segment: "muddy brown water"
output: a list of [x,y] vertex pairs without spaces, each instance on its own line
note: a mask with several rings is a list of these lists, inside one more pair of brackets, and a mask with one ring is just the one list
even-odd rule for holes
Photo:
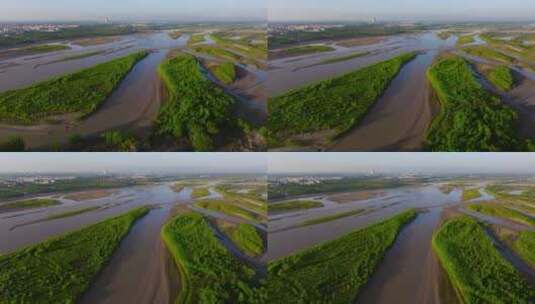
[[416,304],[443,303],[443,298],[456,299],[455,290],[449,286],[440,285],[441,271],[442,271],[437,259],[432,250],[431,241],[434,232],[438,227],[441,217],[442,208],[434,208],[420,214],[400,232],[394,244],[388,251],[376,270],[358,297],[356,303],[412,303]]

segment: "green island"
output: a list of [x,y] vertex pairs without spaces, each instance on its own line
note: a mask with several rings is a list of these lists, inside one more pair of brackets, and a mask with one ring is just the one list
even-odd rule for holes
[[236,216],[250,221],[256,221],[260,220],[260,216],[248,210],[242,208],[230,202],[221,200],[203,200],[201,201],[197,201],[194,205],[196,207],[218,212],[232,216]]
[[225,199],[235,205],[242,207],[246,209],[254,211],[260,215],[265,215],[267,211],[267,203],[265,199],[260,194],[265,192],[265,188],[261,187],[256,188],[252,193],[238,193],[232,192],[228,185],[221,185],[216,188],[219,193],[224,196]]
[[175,40],[180,38],[183,35],[182,32],[178,31],[172,31],[168,33],[168,35],[170,38]]
[[232,113],[234,99],[225,93],[202,75],[200,65],[193,55],[186,54],[179,54],[161,63],[158,69],[158,73],[167,87],[168,99],[160,109],[157,120],[157,134],[168,134],[178,139],[186,135],[195,151],[214,151],[214,137],[221,133],[221,130],[226,130],[230,125],[235,123]]
[[463,190],[462,199],[464,201],[468,201],[474,199],[476,199],[482,196],[479,190],[479,188],[475,188],[473,189],[465,189]]
[[462,216],[446,222],[433,237],[432,245],[438,257],[450,280],[460,296],[463,303],[469,304],[474,303],[508,303],[529,304],[535,296],[535,289],[531,288],[518,271],[504,259],[494,246],[491,240],[486,234],[483,227],[474,220],[466,216]]
[[269,117],[267,126],[270,131],[269,138],[271,146],[284,145],[285,140],[293,135],[324,130],[335,129],[338,135],[345,132],[359,123],[371,107],[387,87],[390,82],[399,72],[403,65],[415,58],[416,53],[407,53],[344,75],[323,81],[297,89],[271,99],[268,104]]
[[517,238],[513,244],[513,248],[518,255],[529,264],[533,267],[535,267],[535,232],[529,231],[523,231],[519,233]]
[[218,226],[232,241],[241,251],[248,255],[253,257],[261,255],[265,250],[264,246],[264,242],[261,236],[257,230],[253,225],[249,224],[231,224],[224,223],[222,224],[218,224]]
[[264,290],[256,286],[254,281],[255,271],[239,262],[216,238],[206,219],[198,214],[190,212],[175,217],[162,228],[161,235],[177,266],[180,274],[180,285],[181,290],[175,302],[180,304],[187,303],[265,303],[268,295]]
[[119,245],[120,241],[125,237],[136,220],[148,213],[150,209],[142,207],[128,212],[120,216],[106,220],[60,237],[53,238],[36,245],[0,257],[0,297],[3,303],[74,303],[90,285],[92,281]]
[[527,188],[523,190],[520,194],[513,194],[509,193],[512,189],[508,187],[503,185],[490,185],[486,187],[486,191],[494,196],[499,200],[507,203],[508,204],[513,205],[518,209],[524,210],[529,213],[535,213],[535,188]]
[[363,209],[358,209],[360,210],[355,210],[344,212],[337,213],[329,216],[326,216],[309,220],[304,221],[303,223],[299,225],[300,227],[314,225],[318,224],[332,221],[343,218],[361,214],[366,210]]
[[224,63],[214,65],[210,67],[210,70],[215,77],[224,84],[228,85],[233,83],[236,79],[236,70],[235,65],[231,62],[222,62]]
[[312,65],[306,67],[309,67],[329,64],[336,63],[346,61],[357,58],[369,55],[371,53],[369,52],[358,52],[345,56],[340,56],[324,60]]
[[482,204],[472,204],[467,207],[469,210],[477,212],[483,214],[496,217],[507,219],[527,225],[535,225],[535,219],[521,212],[506,207],[498,204],[488,203],[484,203]]
[[514,85],[514,79],[512,74],[511,69],[506,66],[499,66],[488,71],[488,72],[484,73],[487,79],[497,88],[503,91],[508,91],[512,89]]
[[270,263],[268,267],[268,275],[267,286],[270,297],[268,303],[352,303],[361,289],[369,279],[386,252],[392,245],[401,229],[417,216],[415,211],[409,210],[384,221],[350,233],[335,240],[324,243],[296,254]]
[[504,151],[519,150],[519,145],[515,130],[517,116],[516,112],[511,108],[502,104],[500,99],[486,91],[474,76],[468,62],[459,56],[448,56],[440,59],[428,69],[427,74],[429,80],[440,101],[441,109],[439,113],[433,120],[427,134],[427,140],[428,148],[433,151]]
[[323,205],[320,201],[308,200],[294,200],[286,202],[279,203],[275,203],[269,204],[268,209],[270,213],[277,213],[293,211],[300,210],[310,209],[323,207]]
[[509,64],[511,64],[515,62],[515,58],[495,50],[489,48],[484,46],[472,46],[474,47],[470,47],[463,49],[463,51],[471,55],[488,59],[498,61]]
[[210,192],[208,188],[200,187],[202,188],[195,188],[192,190],[191,197],[195,199],[196,199],[208,196],[210,195]]
[[[265,35],[257,33],[243,35],[240,39],[233,39],[236,37],[228,37],[233,34],[231,33],[218,33],[210,35],[211,39],[216,42],[217,45],[223,48],[238,52],[240,54],[242,54],[252,60],[267,60],[267,43],[265,43]],[[261,42],[256,44],[255,41]]]
[[191,35],[188,41],[188,46],[191,46],[195,44],[201,43],[205,41],[205,36],[202,34],[194,34],[196,35]]
[[90,114],[95,111],[98,107],[111,93],[115,89],[136,63],[148,55],[147,51],[142,51],[120,58],[74,73],[44,81],[26,88],[4,92],[0,94],[0,120],[7,122],[22,124],[34,124],[49,116],[70,113],[80,113],[82,117]]
[[53,220],[57,219],[70,217],[97,210],[101,208],[98,206],[91,206],[93,207],[89,207],[71,211],[60,213],[50,215],[46,217],[43,221]]
[[238,62],[243,58],[239,55],[222,48],[214,46],[208,45],[202,45],[200,46],[193,47],[193,51],[197,53],[200,53],[208,55],[214,57],[232,61],[233,62]]
[[48,207],[52,206],[61,205],[60,201],[53,199],[30,199],[24,200],[5,204],[0,204],[0,213],[10,212],[37,208]]
[[463,45],[472,43],[476,40],[474,40],[474,35],[463,35],[465,36],[460,36],[457,41],[456,44],[460,46]]
[[72,49],[69,46],[60,44],[44,44],[46,45],[41,45],[29,46],[18,49],[16,50],[24,54],[38,54],[68,50]]

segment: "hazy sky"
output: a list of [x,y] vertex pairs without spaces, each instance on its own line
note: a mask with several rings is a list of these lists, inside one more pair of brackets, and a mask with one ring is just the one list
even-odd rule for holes
[[134,171],[158,171],[182,173],[266,173],[267,156],[263,153],[0,153],[0,173],[11,172],[97,172],[107,170],[111,172]]
[[0,21],[41,20],[94,20],[109,17],[116,20],[127,19],[167,19],[180,21],[217,20],[266,20],[267,8],[266,0],[0,0]]
[[328,1],[322,0],[268,0],[268,17],[270,21],[337,20],[360,20],[375,17],[379,19],[395,19],[442,20],[459,20],[474,21],[487,19],[492,20],[535,20],[535,1],[531,0],[332,0]]
[[270,153],[268,157],[269,174],[286,173],[364,173],[372,170],[383,173],[396,172],[403,172],[412,173],[416,172],[445,173],[535,173],[535,153],[530,153]]

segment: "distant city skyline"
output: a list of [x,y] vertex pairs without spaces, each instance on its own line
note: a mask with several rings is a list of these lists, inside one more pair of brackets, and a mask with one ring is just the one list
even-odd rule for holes
[[436,152],[432,153],[271,153],[268,157],[268,174],[312,174],[316,173],[329,174],[347,174],[368,173],[372,171],[378,173],[428,173],[435,174],[439,173],[452,174],[458,173],[467,174],[493,173],[516,174],[535,174],[535,154],[529,153],[441,153]]
[[219,174],[250,173],[265,174],[267,170],[267,156],[263,153],[187,153],[182,153],[0,153],[0,174],[9,173],[86,173],[107,171],[111,173],[123,173],[143,171],[153,173],[157,171],[166,173],[189,174]]
[[268,21],[364,21],[375,17],[380,21],[398,21],[402,20],[411,21],[535,21],[535,1],[519,0],[398,0],[336,0],[332,1],[314,0],[268,0]]
[[103,21],[107,18],[117,21],[216,21],[262,21],[267,20],[267,5],[265,0],[205,0],[185,1],[163,0],[122,0],[118,1],[98,0],[87,1],[83,0],[23,0],[2,0],[0,12],[0,22],[28,21]]

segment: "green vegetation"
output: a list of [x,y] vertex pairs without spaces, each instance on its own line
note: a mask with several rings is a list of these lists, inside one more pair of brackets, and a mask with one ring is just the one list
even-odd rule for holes
[[410,32],[414,30],[418,30],[421,26],[416,26],[411,28],[399,26],[390,26],[386,27],[381,24],[360,24],[358,25],[347,25],[340,27],[328,28],[322,31],[317,32],[302,30],[291,31],[269,37],[269,41],[268,41],[270,49],[278,48],[282,46],[306,42],[312,41],[342,39],[364,37],[370,37],[392,35],[400,34]]
[[489,203],[482,204],[473,204],[468,206],[468,209],[476,212],[491,216],[508,219],[514,221],[524,224],[529,225],[535,225],[535,219],[521,212],[505,207],[501,205]]
[[458,56],[452,56],[441,59],[430,67],[427,74],[432,86],[436,92],[441,104],[441,111],[434,119],[428,131],[427,138],[429,148],[433,151],[505,151],[516,150],[518,143],[515,132],[516,112],[508,106],[503,105],[499,99],[485,90],[474,76],[467,61]]
[[275,186],[272,184],[268,184],[268,191],[269,199],[276,199],[285,197],[289,197],[307,194],[322,193],[330,193],[352,191],[372,190],[381,189],[393,188],[405,186],[409,184],[408,182],[399,179],[395,179],[352,177],[348,177],[337,180],[324,180],[319,183],[311,185],[304,185],[296,183],[289,183]]
[[204,35],[202,34],[197,34],[195,35],[191,35],[189,40],[188,42],[188,46],[191,46],[195,44],[200,43],[205,41]]
[[358,209],[360,210],[356,210],[345,212],[337,213],[333,215],[327,216],[322,217],[314,219],[304,221],[300,226],[306,226],[318,224],[333,221],[338,219],[352,216],[360,214],[364,212],[366,210],[362,209]]
[[308,45],[304,46],[298,46],[287,48],[279,52],[282,53],[282,57],[298,56],[317,53],[328,52],[333,51],[336,49],[334,48],[329,46],[323,45]]
[[476,40],[474,40],[474,35],[466,35],[464,36],[460,36],[457,41],[457,45],[463,45],[472,43]]
[[318,208],[323,207],[322,203],[318,201],[306,200],[293,200],[295,201],[291,201],[280,203],[274,203],[269,205],[268,209],[270,213],[281,212],[286,212],[300,210]]
[[0,142],[0,152],[24,152],[25,150],[25,144],[23,138],[18,136],[11,136],[13,137],[9,137],[6,141]]
[[191,197],[195,199],[205,197],[210,195],[210,192],[208,188],[195,188],[192,190]]
[[102,134],[102,138],[104,139],[104,142],[108,151],[125,152],[136,152],[138,149],[138,143],[136,139],[133,135],[124,134],[124,133],[118,130],[114,130],[112,131],[108,131]]
[[41,53],[55,52],[58,51],[67,50],[71,49],[70,47],[66,45],[54,44],[48,44],[46,45],[39,45],[26,47],[21,49],[22,51],[29,52],[34,54]]
[[515,59],[512,57],[495,50],[488,48],[484,46],[474,46],[467,48],[463,49],[463,51],[471,55],[488,59],[493,60],[499,61],[504,63],[511,64],[515,62]]
[[510,264],[506,261],[496,249],[482,227],[474,219],[464,216],[446,222],[434,236],[432,242],[433,247],[437,254],[452,283],[462,298],[462,302],[469,304],[474,303],[530,303],[535,296],[535,290],[526,283],[520,273]]
[[175,218],[165,225],[162,230],[162,237],[167,247],[171,253],[178,267],[180,275],[181,292],[174,303],[264,303],[267,296],[266,292],[255,287],[253,283],[254,270],[240,263],[233,256],[215,237],[208,223],[201,215],[194,213],[185,213]]
[[29,209],[39,208],[53,206],[62,204],[59,201],[54,199],[30,199],[28,200],[24,200],[0,205],[0,213],[17,211]]
[[44,219],[45,221],[49,220],[53,220],[63,218],[70,217],[89,212],[96,210],[101,208],[98,206],[91,206],[93,207],[89,207],[71,211],[61,213],[53,214],[48,216]]
[[215,65],[214,66],[210,68],[210,70],[215,77],[220,81],[225,84],[228,85],[234,82],[236,78],[236,70],[235,65],[231,62],[223,62],[223,63]]
[[223,48],[232,50],[244,55],[245,56],[254,61],[257,60],[267,60],[267,42],[265,39],[265,35],[257,33],[247,34],[240,33],[240,39],[233,39],[236,37],[229,37],[234,33],[230,32],[231,33],[219,33],[210,35],[210,38],[215,41],[217,45]]
[[0,94],[0,119],[9,122],[27,124],[35,123],[48,116],[69,113],[79,113],[85,116],[95,111],[98,107],[110,94],[138,61],[144,58],[149,52],[143,51],[117,59],[71,74],[51,79],[23,89],[8,91]]
[[262,238],[254,226],[250,224],[239,224],[235,225],[219,225],[224,232],[241,251],[250,256],[257,256],[261,255],[264,251],[264,243]]
[[511,90],[514,85],[514,79],[511,71],[512,70],[505,66],[500,66],[490,70],[486,75],[487,79],[497,88],[503,91],[507,91]]
[[449,39],[452,35],[453,33],[448,31],[444,31],[437,34],[437,35],[440,39],[445,40]]
[[99,51],[95,51],[87,52],[75,55],[69,56],[64,57],[58,60],[58,62],[70,61],[75,60],[86,58],[103,54],[107,51],[104,50],[97,50]]
[[248,210],[244,209],[229,202],[217,200],[203,200],[195,203],[194,205],[197,207],[222,213],[233,216],[235,216],[251,221],[256,221],[260,218],[258,215]]
[[402,227],[416,217],[416,213],[412,210],[400,214],[378,224],[350,233],[335,240],[324,243],[299,253],[270,263],[268,267],[268,281],[269,303],[350,303],[354,301],[358,293],[371,276],[387,250],[394,242]]
[[224,49],[215,46],[205,45],[201,45],[203,46],[198,46],[193,48],[193,50],[197,53],[202,53],[213,57],[220,58],[234,62],[238,62],[243,58],[239,55]]
[[346,56],[342,56],[336,57],[329,59],[324,60],[314,65],[320,65],[329,64],[346,61],[356,58],[362,57],[367,55],[371,53],[369,52],[358,52]]
[[270,132],[270,140],[272,145],[280,144],[284,139],[292,135],[323,130],[335,129],[339,135],[359,123],[373,104],[387,87],[390,82],[398,73],[404,64],[413,59],[417,54],[408,53],[341,76],[301,88],[271,99],[268,105],[269,114],[268,125]]
[[136,32],[135,28],[131,26],[126,26],[122,25],[83,25],[73,28],[67,28],[54,32],[34,31],[30,31],[19,34],[6,36],[0,36],[0,47],[4,47],[41,42],[41,41],[60,40],[67,40],[75,38],[92,37],[99,37],[131,34]]
[[513,247],[516,252],[529,264],[533,267],[535,267],[535,232],[527,231],[522,231],[519,235],[515,242],[513,243]]
[[266,194],[267,189],[262,186],[254,188],[248,193],[238,193],[232,192],[232,188],[227,185],[222,185],[217,187],[217,191],[222,195],[223,195],[226,200],[231,202],[236,205],[244,207],[247,209],[252,210],[260,214],[260,215],[264,215],[267,211],[267,203],[265,197],[262,195]]
[[232,108],[234,104],[234,99],[225,93],[202,75],[198,61],[192,56],[188,54],[180,54],[175,57],[167,60],[160,65],[158,71],[160,76],[166,85],[169,95],[167,102],[161,107],[157,118],[158,134],[170,134],[176,138],[188,137],[195,151],[209,151],[214,150],[214,137],[220,134],[221,130],[229,129],[229,125],[233,124]]
[[128,232],[136,220],[146,214],[150,209],[143,207],[131,211],[123,215],[96,224],[60,237],[53,238],[37,245],[29,247],[8,255],[0,256],[0,298],[3,303],[74,303],[89,286],[91,282],[114,252],[123,238]]
[[482,196],[479,190],[479,188],[474,188],[476,189],[465,189],[463,190],[462,199],[463,201],[467,201],[478,198]]

